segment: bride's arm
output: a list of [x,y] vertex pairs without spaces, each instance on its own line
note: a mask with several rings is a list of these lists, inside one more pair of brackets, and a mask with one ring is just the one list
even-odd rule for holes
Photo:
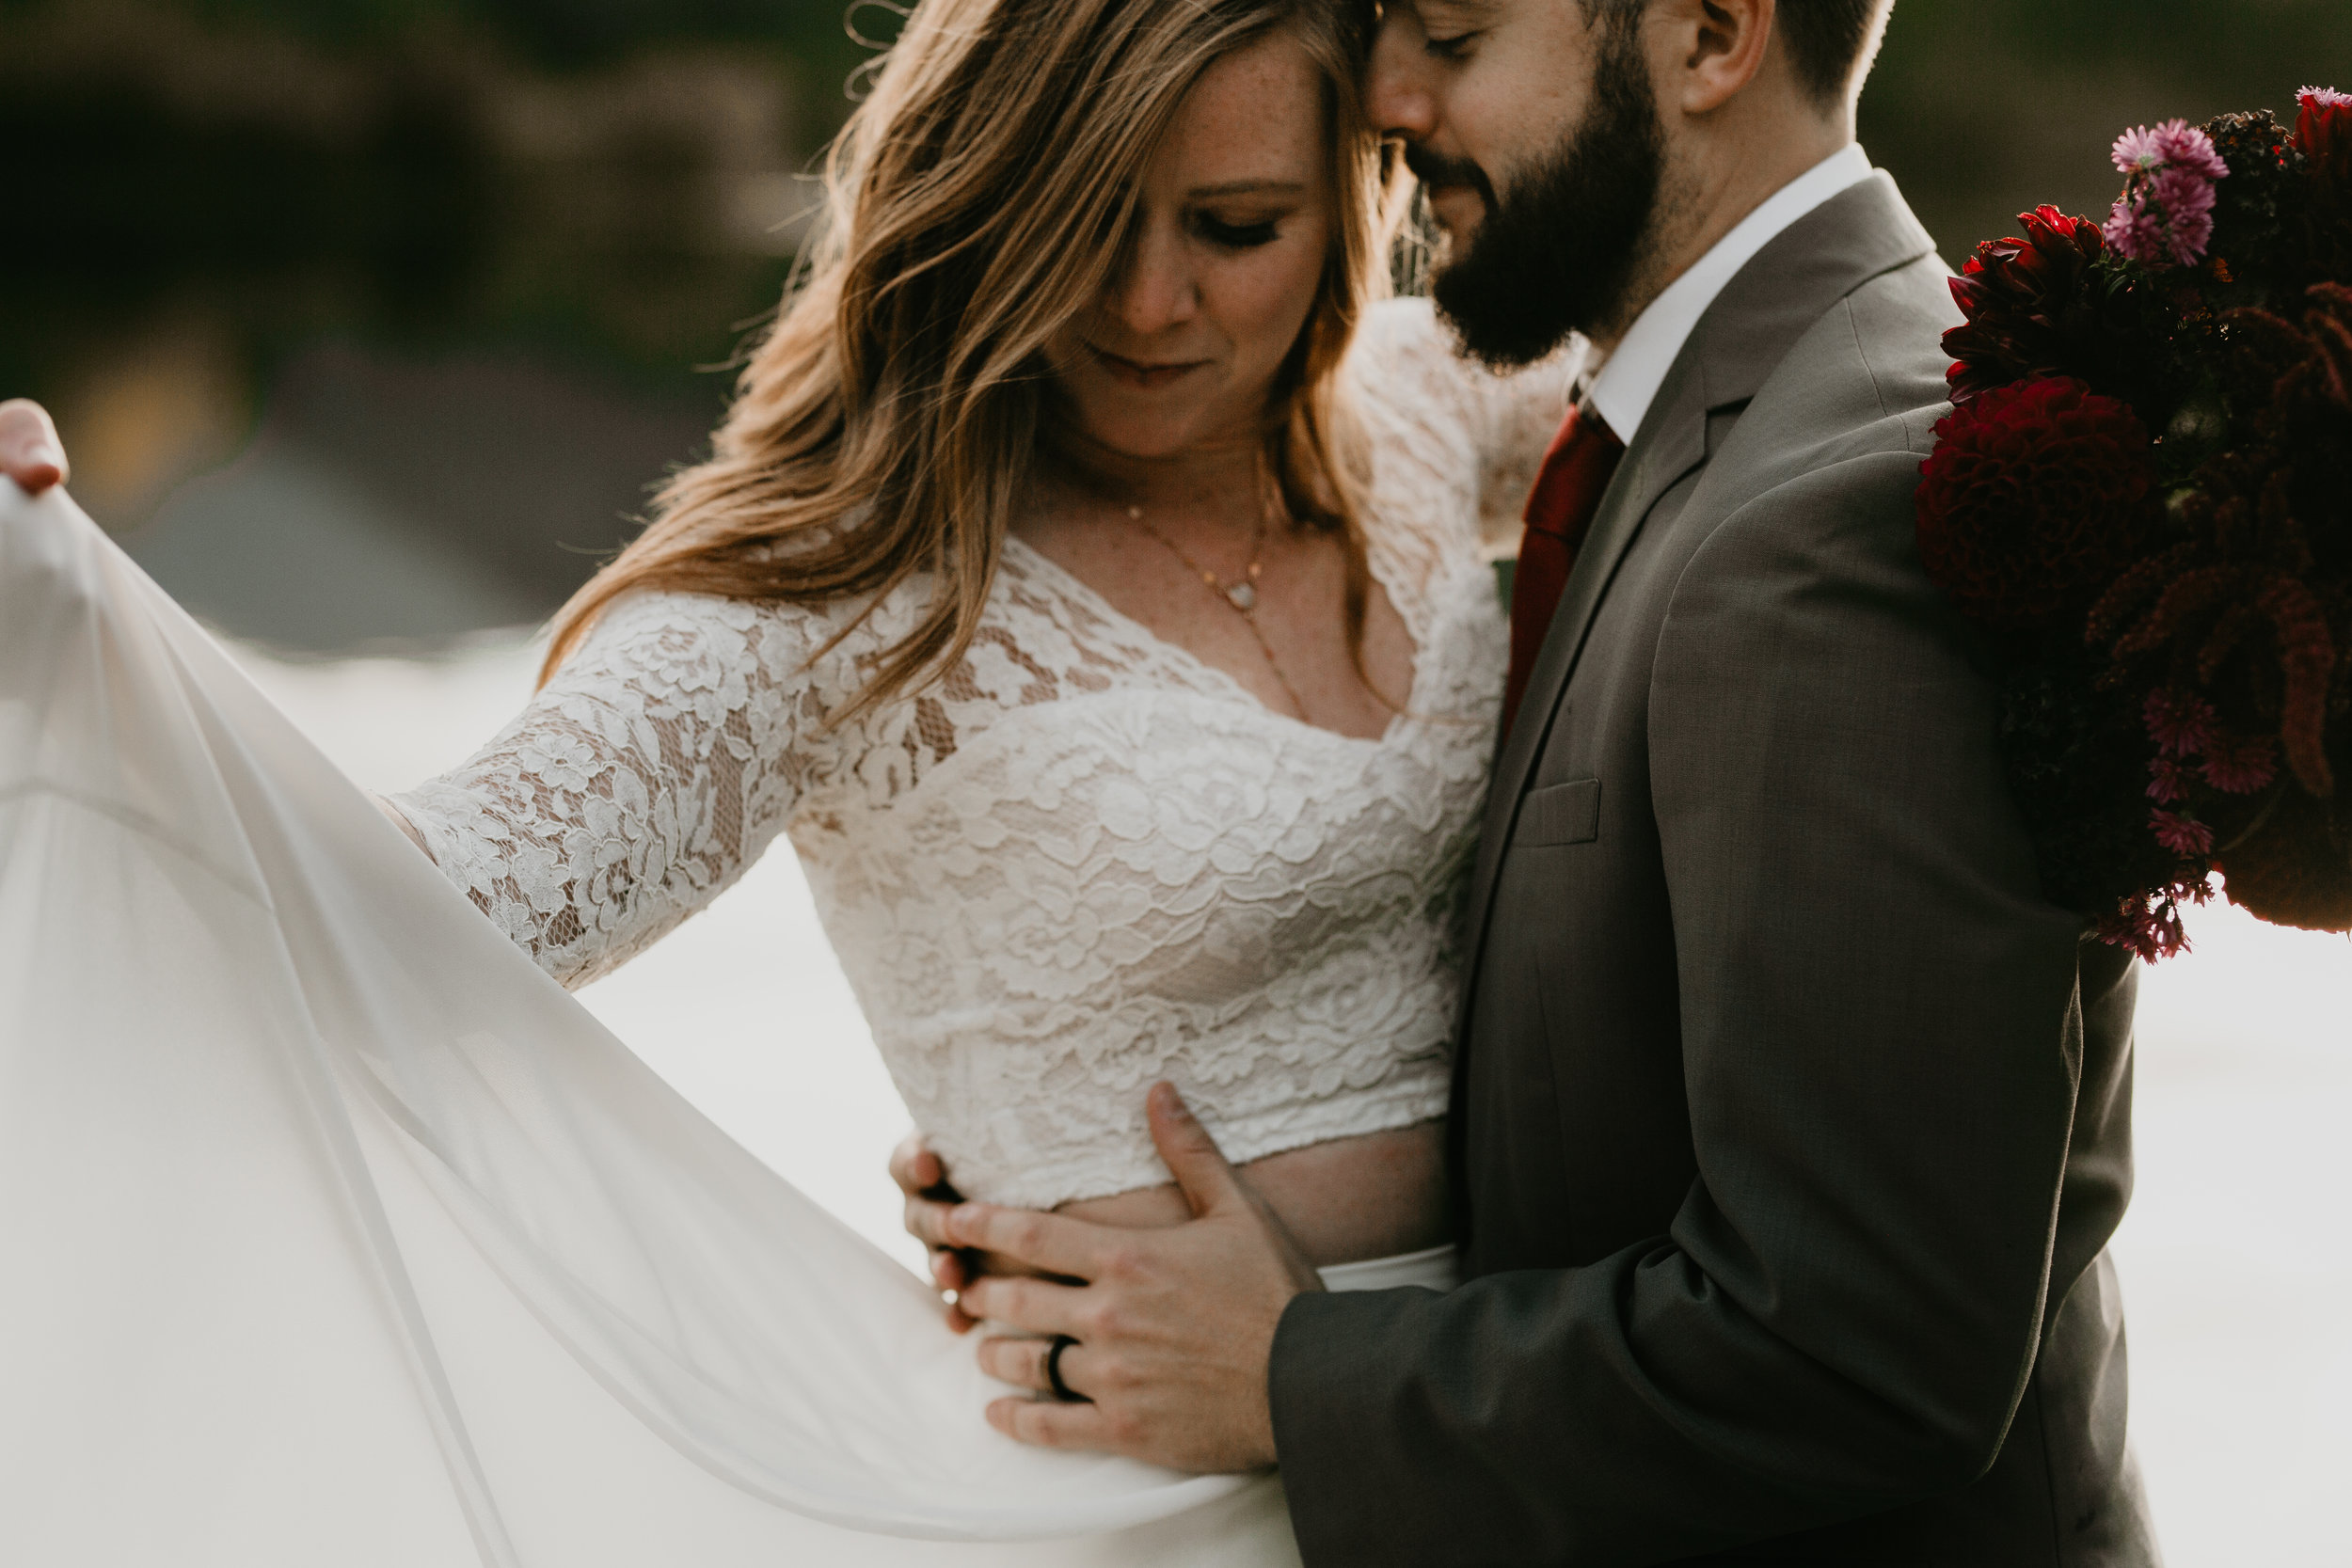
[[370,798],[384,816],[429,859],[433,858],[431,849],[412,821],[389,800],[370,792]]
[[[516,721],[466,765],[394,800],[372,797],[388,818],[555,977],[575,986],[620,965],[731,884],[775,835],[815,762],[802,724],[815,681],[809,659],[832,636],[816,612],[675,594],[641,594],[619,604]],[[68,462],[48,413],[21,399],[0,403],[0,473],[34,496],[65,481]]]
[[837,659],[809,662],[831,632],[820,612],[688,594],[645,593],[621,599],[516,721],[468,763],[389,801],[393,815],[442,871],[554,977],[575,987],[616,968],[731,885],[776,835],[807,783],[846,741],[820,724]]

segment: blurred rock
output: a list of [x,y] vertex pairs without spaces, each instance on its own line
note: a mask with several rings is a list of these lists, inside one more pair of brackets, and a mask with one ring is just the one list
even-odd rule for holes
[[705,448],[712,405],[700,396],[666,396],[518,355],[462,354],[434,358],[395,358],[336,342],[307,351],[287,365],[252,445],[228,467],[186,485],[124,544],[151,576],[197,616],[247,641],[311,654],[408,649],[543,619],[632,532],[653,484]]

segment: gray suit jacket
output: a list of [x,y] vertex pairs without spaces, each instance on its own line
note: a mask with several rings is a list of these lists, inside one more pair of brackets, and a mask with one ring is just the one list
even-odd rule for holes
[[1311,1567],[1708,1562],[2147,1565],[2156,1558],[2124,1438],[2124,1336],[2106,1244],[2129,1196],[2131,966],[2044,897],[1996,748],[1995,694],[1976,642],[1927,580],[1913,546],[1913,499],[1945,397],[1940,333],[1957,319],[1931,243],[1883,174],[1832,200],[1776,239],[1726,288],[1683,351],[1601,505],[1499,762],[1468,914],[1469,983],[1453,1113],[1454,1178],[1471,1281],[1458,1291],[1300,1296],[1282,1319],[1270,1369],[1277,1440],[1299,1542]]

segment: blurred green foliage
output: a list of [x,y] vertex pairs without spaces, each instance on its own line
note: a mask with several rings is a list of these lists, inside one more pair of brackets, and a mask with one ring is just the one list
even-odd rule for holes
[[[848,37],[842,0],[175,0],[171,8],[209,26],[261,27],[336,50],[379,48],[421,37],[472,36],[494,40],[523,57],[555,69],[604,63],[647,45],[690,41],[762,45],[805,65],[813,74],[847,75],[864,56]],[[0,0],[0,23],[51,7],[55,0]]]
[[[851,81],[872,55],[850,34],[893,35],[901,7],[884,0],[0,0],[0,145],[39,179],[0,212],[0,285],[16,308],[0,319],[0,383],[42,396],[132,353],[159,322],[200,322],[235,343],[256,388],[282,351],[327,332],[409,344],[517,341],[682,384],[694,365],[725,358],[745,325],[777,299],[790,244],[772,233],[814,191],[794,182],[847,113]],[[1863,110],[1863,137],[1955,261],[2033,203],[2101,213],[2118,185],[2106,150],[2135,122],[2290,103],[2306,81],[2352,86],[2352,0],[1899,0]]]

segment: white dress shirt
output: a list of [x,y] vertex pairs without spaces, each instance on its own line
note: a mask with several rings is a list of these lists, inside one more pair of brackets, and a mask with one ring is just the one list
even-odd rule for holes
[[1722,291],[1762,248],[1799,219],[1874,173],[1868,157],[1858,145],[1849,144],[1779,190],[1733,229],[1645,309],[1593,380],[1586,399],[1621,440],[1631,443],[1685,342]]

